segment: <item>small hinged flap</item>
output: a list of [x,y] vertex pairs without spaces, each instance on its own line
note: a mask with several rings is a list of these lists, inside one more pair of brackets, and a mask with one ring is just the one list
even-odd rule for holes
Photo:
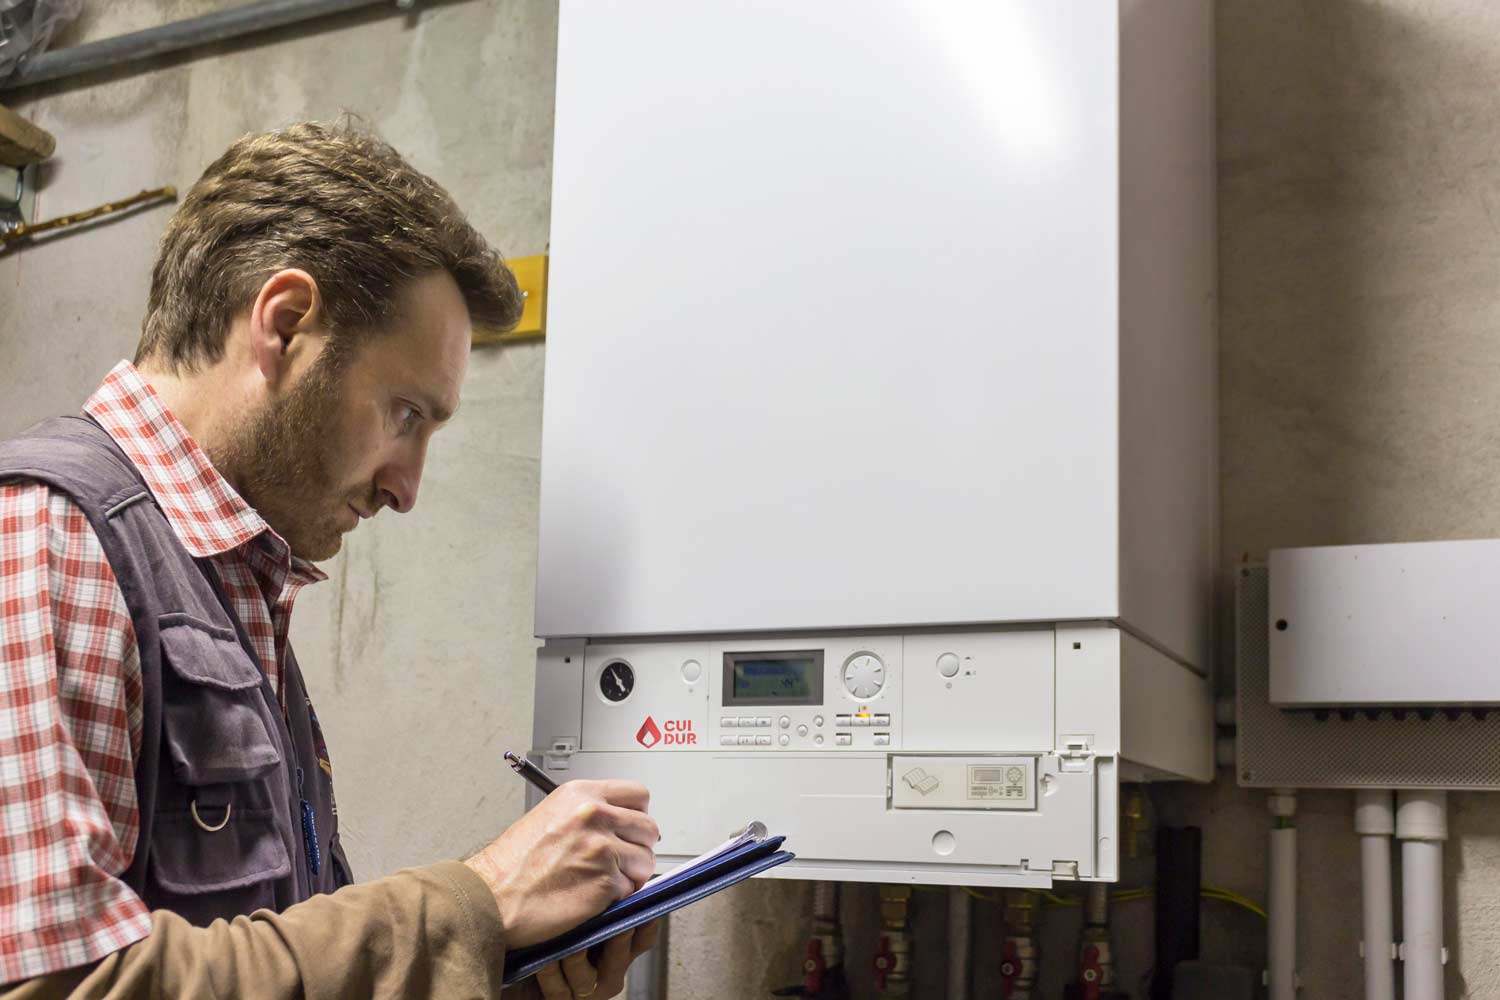
[[548,769],[559,770],[565,770],[570,768],[570,760],[577,749],[577,739],[570,738],[554,738],[544,753],[545,765]]

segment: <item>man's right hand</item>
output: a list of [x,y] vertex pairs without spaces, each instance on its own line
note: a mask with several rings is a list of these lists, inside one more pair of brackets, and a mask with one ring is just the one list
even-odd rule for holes
[[571,781],[559,787],[488,846],[464,862],[488,884],[499,908],[508,948],[517,948],[544,941],[580,924],[643,885],[655,871],[654,848],[660,837],[658,826],[646,812],[650,792],[641,784],[624,781]]

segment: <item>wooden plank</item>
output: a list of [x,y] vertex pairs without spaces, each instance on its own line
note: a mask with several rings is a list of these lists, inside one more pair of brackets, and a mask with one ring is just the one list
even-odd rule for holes
[[0,104],[0,164],[13,167],[20,167],[46,159],[53,153],[57,142],[50,133],[38,127],[23,117]]

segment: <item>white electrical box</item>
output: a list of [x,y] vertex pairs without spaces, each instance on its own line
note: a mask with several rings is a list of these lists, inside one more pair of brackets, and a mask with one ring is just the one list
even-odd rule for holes
[[1270,553],[1270,704],[1285,707],[1500,705],[1500,638],[1495,631],[1494,582],[1500,578],[1500,540],[1458,541],[1280,549]]
[[537,607],[539,655],[535,751],[566,776],[618,775],[648,781],[667,857],[701,852],[750,817],[784,833],[799,859],[775,875],[1002,885],[1115,876],[1116,785],[1121,776],[1211,777],[1208,653],[1216,503],[1211,9],[1198,3],[915,0],[737,5],[645,0],[639,3],[564,3],[560,25]]

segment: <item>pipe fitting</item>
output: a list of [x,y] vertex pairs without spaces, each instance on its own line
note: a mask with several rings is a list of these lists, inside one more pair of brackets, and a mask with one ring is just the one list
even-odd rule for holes
[[1396,831],[1396,819],[1393,793],[1388,790],[1373,790],[1367,789],[1356,792],[1354,819],[1354,826],[1356,833],[1362,836],[1393,836]]
[[1446,791],[1400,791],[1397,796],[1396,835],[1400,841],[1446,841],[1448,837],[1446,799]]
[[1235,768],[1237,759],[1237,741],[1234,736],[1218,737],[1215,742],[1215,751],[1216,765],[1220,768],[1231,770]]
[[1220,696],[1214,700],[1214,711],[1215,725],[1232,729],[1237,724],[1236,709],[1236,702],[1234,696]]
[[1296,812],[1296,791],[1292,789],[1277,789],[1267,798],[1267,805],[1271,814],[1278,819],[1290,819],[1294,817]]

